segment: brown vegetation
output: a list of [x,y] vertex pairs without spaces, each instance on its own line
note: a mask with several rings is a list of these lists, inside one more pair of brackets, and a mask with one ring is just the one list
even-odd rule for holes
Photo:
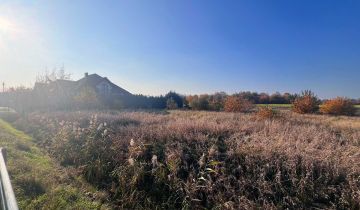
[[304,91],[301,96],[296,98],[293,103],[293,111],[300,114],[314,113],[315,112],[319,109],[319,101],[315,95],[310,91]]
[[356,111],[355,107],[354,106],[351,101],[351,100],[341,97],[337,97],[337,98],[326,101],[320,108],[320,112],[324,114],[341,115],[355,115]]
[[274,118],[279,115],[278,114],[272,107],[267,106],[263,107],[259,107],[256,113],[256,117],[259,119],[270,119]]
[[226,98],[224,105],[224,110],[227,112],[247,112],[254,108],[254,104],[248,100],[245,99],[237,96],[230,96]]
[[[41,114],[33,113],[26,118],[17,120],[17,127],[33,134],[39,145],[46,150],[63,165],[76,168],[91,184],[109,193],[109,199],[117,209],[152,209],[156,208],[175,209],[203,209],[207,208],[230,209],[251,209],[255,208],[278,209],[309,209],[314,208],[359,209],[360,171],[360,162],[359,149],[360,129],[343,124],[341,129],[328,123],[329,116],[298,115],[286,112],[287,117],[255,121],[253,114],[209,112],[196,112],[174,111],[169,114],[163,113],[130,112],[118,113],[64,112]],[[346,120],[359,122],[359,118],[342,118]]]

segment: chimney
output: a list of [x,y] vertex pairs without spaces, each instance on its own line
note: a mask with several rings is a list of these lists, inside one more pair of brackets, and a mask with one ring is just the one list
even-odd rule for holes
[[85,75],[85,77],[88,77],[88,72],[86,72]]

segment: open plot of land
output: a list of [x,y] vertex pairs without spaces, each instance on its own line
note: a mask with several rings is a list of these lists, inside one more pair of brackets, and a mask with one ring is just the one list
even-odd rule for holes
[[69,112],[33,113],[24,118],[19,118],[14,124],[18,128],[31,134],[35,137],[37,145],[45,150],[65,168],[76,168],[88,182],[96,188],[107,192],[107,198],[116,208],[134,209],[153,208],[178,209],[193,209],[216,208],[224,209],[259,208],[275,209],[280,208],[335,208],[354,209],[359,208],[360,172],[360,117],[333,117],[321,115],[300,115],[282,110],[277,118],[269,120],[258,120],[254,114],[245,114],[198,111],[172,111],[170,112]]

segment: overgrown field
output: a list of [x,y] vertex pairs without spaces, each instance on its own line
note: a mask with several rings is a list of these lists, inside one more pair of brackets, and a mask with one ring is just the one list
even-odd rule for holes
[[34,113],[15,121],[14,125],[34,137],[37,145],[45,150],[64,167],[83,177],[99,191],[105,191],[107,198],[115,208],[124,209],[226,209],[265,208],[269,209],[296,208],[308,209],[315,208],[360,209],[360,117],[335,117],[315,115],[299,115],[284,111],[277,117],[270,120],[260,120],[253,114],[240,114],[215,112],[173,111],[171,112],[109,112],[105,113],[79,112]]
[[53,162],[53,160],[36,147],[31,138],[22,132],[17,130],[7,123],[0,119],[0,142],[1,146],[6,148],[7,152],[7,165],[11,180],[20,209],[99,209],[102,207],[106,210],[106,206],[86,195],[86,190],[91,190],[95,192],[93,188],[80,179],[72,182],[73,176]]

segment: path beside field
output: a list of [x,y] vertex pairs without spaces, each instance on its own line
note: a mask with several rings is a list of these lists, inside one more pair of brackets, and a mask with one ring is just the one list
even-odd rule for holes
[[84,185],[79,187],[80,180],[69,181],[69,177],[62,167],[56,165],[52,159],[35,146],[31,137],[13,127],[8,123],[0,119],[0,146],[7,148],[7,166],[18,203],[20,209],[108,209],[104,206],[85,195],[85,191],[91,191],[95,192],[96,190]]

